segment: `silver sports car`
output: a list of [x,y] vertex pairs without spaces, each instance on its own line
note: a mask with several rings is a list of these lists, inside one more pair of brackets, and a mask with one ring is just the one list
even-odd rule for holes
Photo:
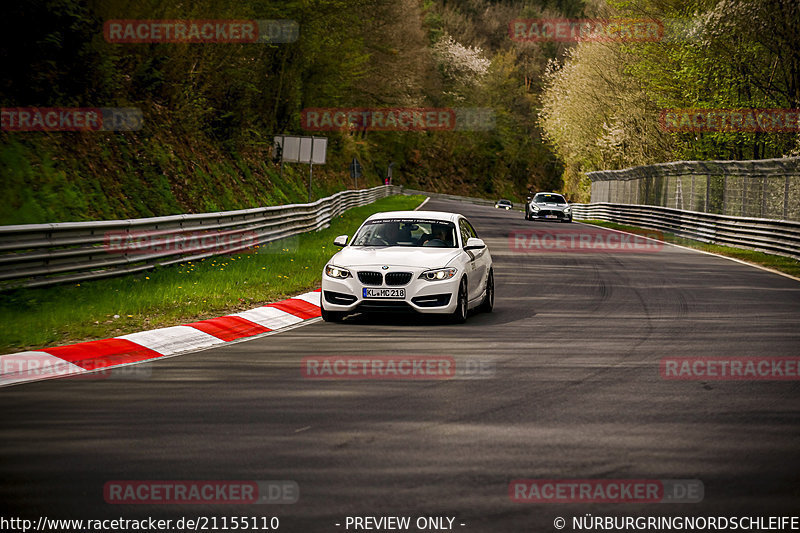
[[540,192],[527,202],[525,208],[525,218],[529,220],[559,220],[565,222],[572,222],[572,215],[571,208],[562,195],[555,193],[546,193]]

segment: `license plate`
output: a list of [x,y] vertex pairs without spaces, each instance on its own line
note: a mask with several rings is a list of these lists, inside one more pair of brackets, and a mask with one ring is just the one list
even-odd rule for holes
[[545,218],[552,219],[558,218],[557,217],[557,215],[546,215]]
[[369,288],[363,288],[363,298],[382,298],[401,299],[405,299],[405,288],[396,289],[380,288],[381,289]]

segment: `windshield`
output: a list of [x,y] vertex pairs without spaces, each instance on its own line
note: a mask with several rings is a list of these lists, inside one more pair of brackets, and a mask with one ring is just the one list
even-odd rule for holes
[[550,203],[565,204],[566,202],[564,198],[560,195],[554,194],[537,194],[534,199],[534,202],[541,203]]
[[450,222],[416,219],[383,219],[366,222],[354,237],[351,246],[389,246],[454,248],[458,245],[455,236],[455,225]]

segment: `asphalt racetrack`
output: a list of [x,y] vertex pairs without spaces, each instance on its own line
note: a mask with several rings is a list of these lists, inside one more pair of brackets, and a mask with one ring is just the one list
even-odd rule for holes
[[[281,531],[311,532],[346,531],[347,516],[454,517],[453,530],[474,532],[555,532],[554,519],[564,517],[570,532],[575,516],[768,516],[800,512],[800,381],[664,379],[660,365],[664,358],[725,357],[797,357],[800,344],[800,282],[724,259],[667,245],[637,251],[540,250],[515,247],[511,232],[578,232],[605,235],[610,231],[582,225],[524,221],[522,213],[432,199],[423,209],[454,211],[467,215],[489,247],[495,262],[496,301],[494,314],[473,314],[463,326],[423,317],[353,317],[340,324],[317,322],[274,335],[141,365],[139,379],[58,379],[0,389],[2,425],[0,475],[3,516],[65,518],[279,516]],[[300,489],[297,503],[280,505],[108,504],[103,489],[113,480],[293,480]],[[698,480],[703,486],[702,501],[694,503],[537,503],[512,501],[508,485],[516,479]],[[443,380],[328,380],[303,378],[300,362],[307,356],[447,356],[462,364],[484,364],[485,372]]]

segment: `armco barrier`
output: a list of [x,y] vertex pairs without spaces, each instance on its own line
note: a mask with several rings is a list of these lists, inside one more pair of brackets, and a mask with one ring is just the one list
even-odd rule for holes
[[332,219],[348,209],[368,204],[387,196],[399,193],[399,186],[380,186],[369,189],[350,191],[343,191],[309,204],[299,204],[200,214],[190,214],[127,220],[0,226],[0,288],[21,287],[38,287],[62,283],[89,280],[135,272],[186,261],[192,261],[221,254],[217,251],[198,251],[190,252],[174,250],[127,253],[110,252],[106,244],[109,233],[134,235],[144,232],[157,232],[164,236],[180,237],[196,232],[223,232],[228,237],[247,236],[247,242],[237,247],[227,247],[223,253],[232,253],[294,235],[327,227]]
[[657,206],[604,203],[573,204],[573,217],[577,220],[600,220],[653,229],[704,242],[745,248],[800,259],[800,221],[794,221],[739,217],[681,210]]
[[602,203],[661,206],[693,212],[703,212],[738,217],[800,221],[800,156],[787,158],[743,161],[679,161],[648,165],[618,170],[604,170],[586,173],[591,181],[591,203]]

